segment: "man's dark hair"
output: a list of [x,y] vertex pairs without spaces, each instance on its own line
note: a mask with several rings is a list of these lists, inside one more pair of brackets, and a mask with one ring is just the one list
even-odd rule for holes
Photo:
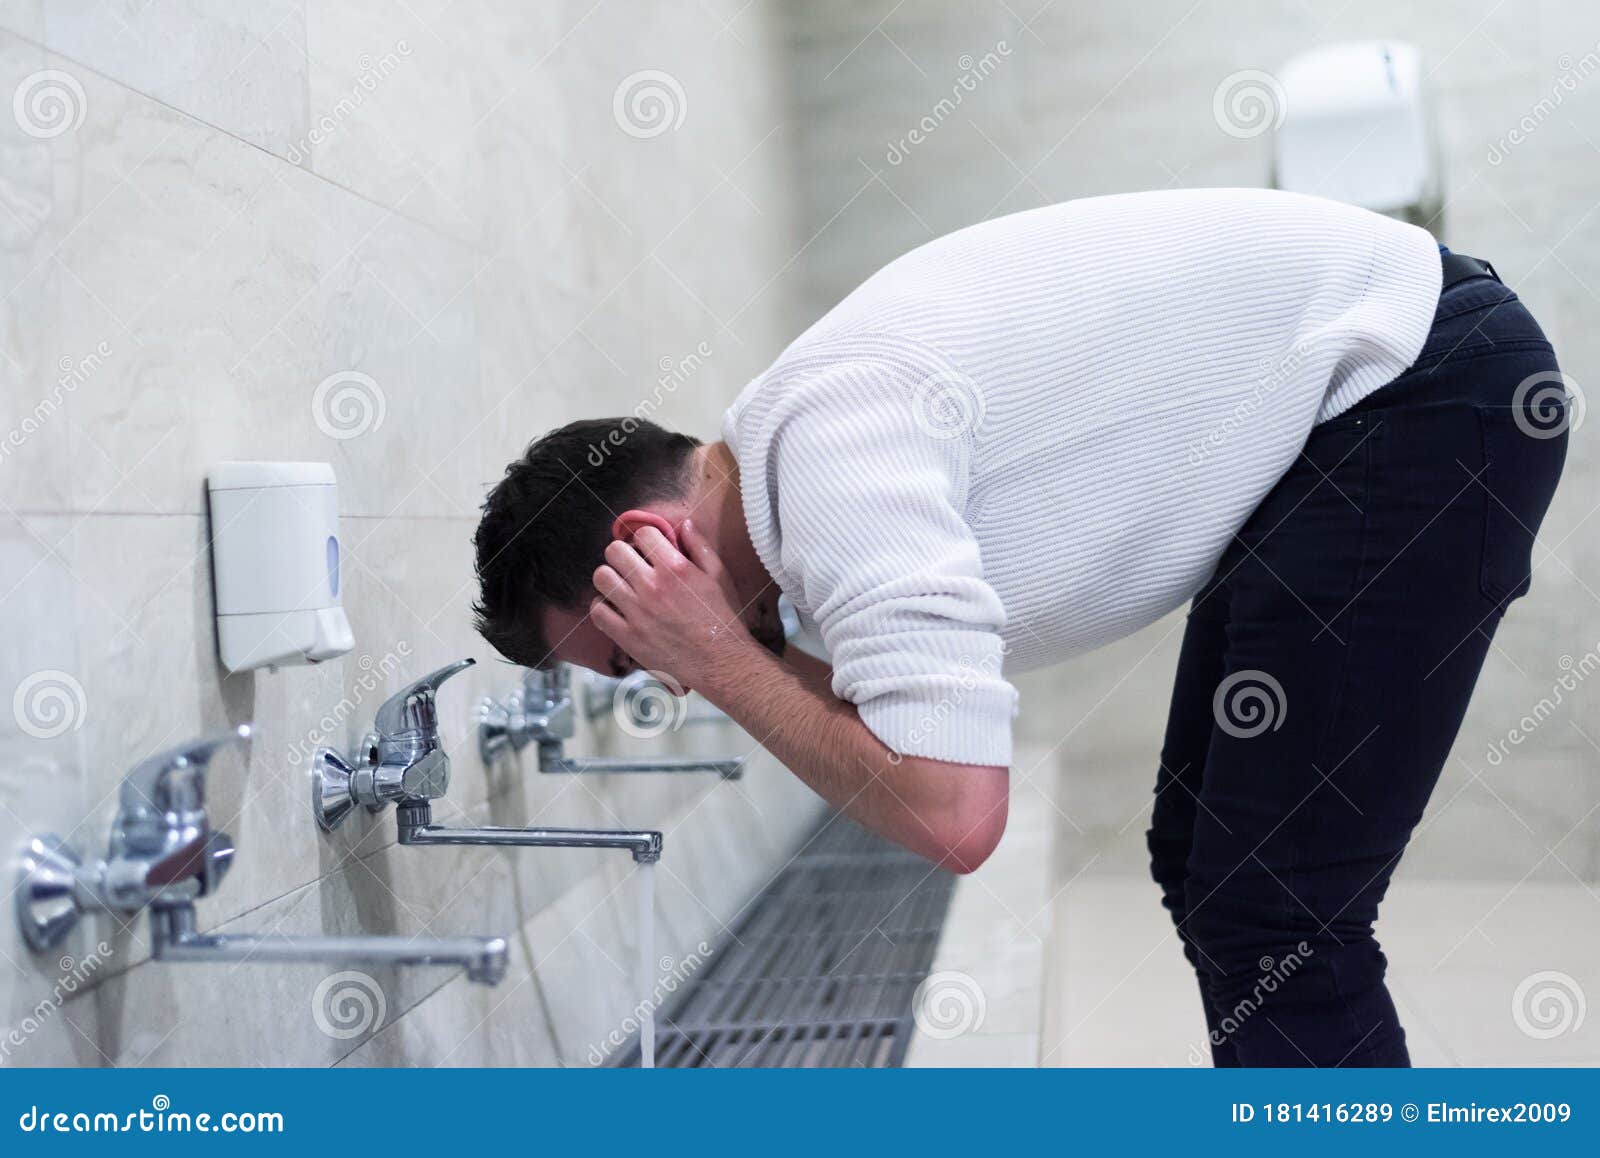
[[593,571],[601,564],[616,515],[656,500],[682,497],[689,487],[689,458],[700,441],[635,417],[575,421],[531,442],[524,455],[507,466],[504,478],[488,493],[474,540],[480,597],[474,608],[477,629],[494,648],[512,662],[528,667],[549,666],[550,641],[544,638],[541,617],[546,607],[574,607],[591,592]]

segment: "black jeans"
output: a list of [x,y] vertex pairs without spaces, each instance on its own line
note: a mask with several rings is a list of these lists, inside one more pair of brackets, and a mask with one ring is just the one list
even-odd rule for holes
[[1373,928],[1388,883],[1450,751],[1494,631],[1508,604],[1528,589],[1536,534],[1564,464],[1568,404],[1551,345],[1514,294],[1495,279],[1479,277],[1445,290],[1426,346],[1410,369],[1351,410],[1313,429],[1303,453],[1239,532],[1191,608],[1177,670],[1148,839],[1153,872],[1200,982],[1215,1065],[1400,1066],[1409,1061]]

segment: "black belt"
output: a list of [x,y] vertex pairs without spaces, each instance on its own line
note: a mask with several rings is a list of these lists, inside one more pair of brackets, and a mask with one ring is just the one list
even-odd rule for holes
[[1497,281],[1501,280],[1491,264],[1487,261],[1451,251],[1442,253],[1441,260],[1443,271],[1443,279],[1441,291],[1466,280],[1485,276],[1493,278]]

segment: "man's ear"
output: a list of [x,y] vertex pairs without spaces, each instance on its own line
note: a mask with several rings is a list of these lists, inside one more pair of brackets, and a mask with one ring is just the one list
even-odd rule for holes
[[612,526],[612,535],[614,540],[630,542],[635,534],[647,526],[656,528],[676,548],[680,547],[676,529],[671,522],[660,515],[648,510],[640,509],[630,509],[617,516]]

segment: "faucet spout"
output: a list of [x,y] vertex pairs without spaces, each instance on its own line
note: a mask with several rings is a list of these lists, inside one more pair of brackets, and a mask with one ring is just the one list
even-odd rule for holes
[[481,826],[447,827],[431,823],[431,811],[424,805],[402,805],[397,811],[398,842],[403,845],[624,849],[630,852],[636,863],[654,863],[660,859],[664,842],[661,832],[652,830],[615,830],[545,827],[522,827]]
[[[46,833],[31,837],[18,860],[13,906],[24,942],[37,953],[60,945],[87,912],[150,913],[153,959],[183,962],[321,962],[460,966],[474,982],[497,985],[508,969],[508,942],[498,937],[415,938],[392,935],[298,937],[262,934],[201,934],[196,927],[195,901],[211,894],[222,881],[236,853],[231,836],[212,827],[205,805],[204,778],[208,760],[221,747],[250,737],[248,725],[226,734],[192,742],[144,762],[129,775],[107,857],[86,862],[67,842]],[[340,762],[348,778],[356,770]]]
[[261,934],[201,934],[194,929],[192,908],[180,907],[152,912],[152,956],[161,961],[200,963],[238,962],[271,963],[321,963],[383,965],[421,965],[463,967],[469,980],[491,986],[502,981],[508,969],[508,943],[500,937],[471,937],[413,938],[402,935],[308,936]]
[[[541,773],[714,773],[729,781],[743,777],[745,758],[659,757],[574,757],[566,755],[564,743],[575,735],[577,706],[568,666],[525,671],[523,685],[502,702],[488,699],[481,702],[477,713],[480,754],[486,764],[536,743]],[[596,697],[609,698],[618,691],[619,718],[625,715],[640,727],[658,723],[663,697],[674,698],[671,691],[647,672],[639,672],[619,681],[591,675],[584,691],[583,712],[592,719],[603,712]]]
[[542,773],[686,773],[713,772],[728,780],[742,779],[745,761],[743,757],[717,758],[685,757],[575,757],[564,755],[560,741],[539,744],[539,768]]

